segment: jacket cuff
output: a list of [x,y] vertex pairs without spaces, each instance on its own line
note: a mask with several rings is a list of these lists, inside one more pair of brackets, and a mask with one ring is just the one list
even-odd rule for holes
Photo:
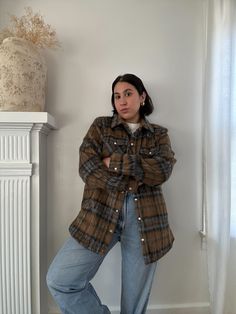
[[133,177],[137,180],[142,180],[143,178],[143,172],[142,168],[140,164],[140,160],[138,155],[122,154],[116,153],[112,153],[109,167],[109,171],[119,174],[121,173],[125,175]]

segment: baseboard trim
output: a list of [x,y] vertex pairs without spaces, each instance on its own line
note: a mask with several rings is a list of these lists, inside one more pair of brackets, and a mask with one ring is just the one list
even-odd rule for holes
[[[151,305],[149,306],[146,314],[210,314],[210,304],[208,303],[191,303],[185,304],[187,303],[183,304],[171,304],[155,305]],[[117,307],[112,307],[112,306],[108,308],[110,308],[111,314],[120,314],[119,308]],[[60,314],[60,310],[59,312],[56,308],[50,310],[48,314]]]

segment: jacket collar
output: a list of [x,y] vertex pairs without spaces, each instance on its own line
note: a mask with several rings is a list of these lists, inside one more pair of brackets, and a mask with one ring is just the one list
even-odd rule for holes
[[[122,119],[118,114],[114,114],[112,118],[111,128],[115,128],[117,126],[121,124],[123,125],[126,124],[125,120]],[[140,119],[140,125],[141,127],[146,129],[153,133],[154,132],[154,128],[153,127],[148,120],[144,117]]]

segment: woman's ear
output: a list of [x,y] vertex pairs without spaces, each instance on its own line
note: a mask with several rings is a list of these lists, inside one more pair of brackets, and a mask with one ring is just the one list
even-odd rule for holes
[[146,93],[144,91],[141,96],[141,102],[144,102],[146,98]]

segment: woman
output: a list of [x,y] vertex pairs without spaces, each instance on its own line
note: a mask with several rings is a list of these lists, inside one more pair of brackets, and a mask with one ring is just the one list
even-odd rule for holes
[[122,256],[122,277],[121,314],[145,314],[157,261],[171,249],[174,238],[169,226],[165,203],[160,185],[170,177],[175,160],[166,128],[148,122],[145,117],[153,112],[152,102],[141,80],[133,74],[125,74],[116,78],[112,85],[112,103],[114,113],[112,117],[98,117],[92,124],[80,148],[80,158],[79,173],[85,183],[83,198],[80,212],[69,228],[71,236],[59,252],[50,267],[47,277],[47,283],[52,294],[63,314],[91,314],[110,313],[108,307],[102,304],[90,282],[107,254],[116,243],[120,241]]

